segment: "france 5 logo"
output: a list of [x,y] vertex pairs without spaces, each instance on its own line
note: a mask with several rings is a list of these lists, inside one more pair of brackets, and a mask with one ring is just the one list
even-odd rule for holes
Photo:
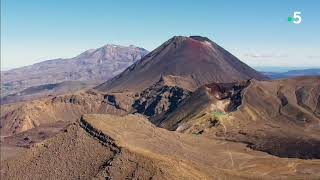
[[300,24],[302,21],[301,12],[297,11],[296,10],[293,14],[293,17],[289,16],[287,20],[289,21],[287,22],[293,22],[295,24]]

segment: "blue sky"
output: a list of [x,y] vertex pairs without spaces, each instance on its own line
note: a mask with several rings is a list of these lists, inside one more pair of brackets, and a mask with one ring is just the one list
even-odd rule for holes
[[[267,0],[263,1],[245,0],[225,0],[221,1],[207,0],[194,1],[190,0],[161,0],[156,1],[148,0],[70,0],[1,0],[1,69],[18,67],[49,59],[72,57],[88,49],[97,48],[106,44],[137,45],[152,50],[168,39],[175,35],[200,35],[208,37],[226,49],[246,63],[252,66],[320,67],[320,11],[320,1],[314,0],[305,1],[299,0]],[[293,16],[293,11],[301,11],[302,23],[298,25],[287,22],[287,16]]]

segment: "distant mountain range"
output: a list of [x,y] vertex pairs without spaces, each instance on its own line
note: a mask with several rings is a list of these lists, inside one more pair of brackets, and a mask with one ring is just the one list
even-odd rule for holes
[[320,68],[315,68],[313,69],[308,69],[294,70],[290,70],[286,72],[261,72],[265,75],[271,78],[272,79],[285,78],[289,77],[304,76],[309,76],[320,75]]
[[[105,83],[96,88],[104,90],[112,83],[113,89],[120,84],[123,90],[132,88],[121,85],[124,83],[135,88],[144,87],[159,80],[160,76],[173,75],[185,76],[192,79],[193,84],[203,84],[203,82],[221,82],[238,80],[251,78],[262,79],[268,78],[273,79],[300,76],[320,75],[320,68],[307,69],[303,69],[280,67],[257,67],[253,69],[262,72],[259,75],[251,68],[247,66],[222,48],[208,39],[196,36],[186,37],[177,36],[169,40],[152,52],[139,63],[133,64],[150,52],[142,48],[131,45],[127,46],[108,44],[100,48],[88,50],[73,58],[65,59],[57,59],[49,60],[38,63],[32,65],[1,72],[1,104],[11,103],[23,100],[30,100],[41,96],[57,94],[62,94],[66,92],[75,91],[85,88],[93,87],[104,81]],[[181,60],[173,62],[167,63],[171,59],[178,55]],[[136,75],[129,77],[125,75],[129,73]],[[125,71],[122,74],[116,77],[121,71]],[[203,75],[203,68],[207,69]],[[193,60],[198,58],[198,63]],[[191,65],[187,68],[184,64]],[[149,79],[144,76],[148,74]],[[237,65],[237,69],[233,68]]]
[[109,44],[99,48],[88,50],[73,58],[67,59],[57,59],[49,60],[38,63],[32,65],[1,72],[1,96],[3,97],[10,94],[18,93],[30,87],[48,84],[57,84],[66,81],[75,81],[90,82],[90,84],[102,82],[118,74],[136,61],[140,59],[148,53],[148,51],[142,48],[131,45],[129,46],[124,46]]

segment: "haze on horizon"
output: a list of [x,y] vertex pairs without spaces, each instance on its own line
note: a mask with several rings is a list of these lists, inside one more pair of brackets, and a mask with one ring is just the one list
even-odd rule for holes
[[[26,1],[12,0],[2,0],[1,5],[1,70],[19,67],[54,58],[68,58],[73,57],[88,49],[97,48],[107,44],[134,45],[152,50],[173,36],[178,35],[188,36],[193,35],[206,36],[235,55],[241,60],[251,66],[311,67],[320,67],[320,37],[316,35],[320,30],[320,25],[318,21],[319,13],[317,8],[320,4],[318,1],[272,1],[214,1],[204,0],[196,4],[192,1],[162,1],[152,2],[140,0],[136,1],[98,1],[72,0],[68,1],[56,0],[41,1],[33,0]],[[292,16],[294,11],[301,11],[302,17],[302,23],[298,25],[287,22],[287,17]]]

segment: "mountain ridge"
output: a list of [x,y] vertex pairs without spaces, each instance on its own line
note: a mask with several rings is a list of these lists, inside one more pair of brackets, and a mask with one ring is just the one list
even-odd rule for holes
[[266,72],[261,72],[264,74],[269,77],[273,79],[286,78],[290,77],[303,76],[311,76],[320,75],[320,68],[309,68],[307,69],[301,69],[291,70],[284,72],[274,72],[270,71]]
[[124,69],[148,53],[148,51],[142,48],[131,45],[132,46],[121,46],[108,44],[99,48],[88,50],[72,58],[62,59],[63,58],[49,60],[18,68],[6,71],[1,71],[1,78],[2,76],[1,86],[2,96],[17,93],[29,87],[47,84],[59,83],[65,81],[86,81],[97,82],[104,81],[118,74]]

